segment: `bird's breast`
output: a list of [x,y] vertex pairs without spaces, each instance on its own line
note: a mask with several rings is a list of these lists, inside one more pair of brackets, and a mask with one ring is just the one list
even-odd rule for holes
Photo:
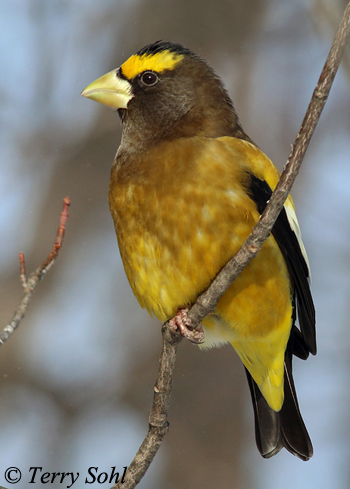
[[[157,152],[151,152],[114,166],[112,170],[109,198],[111,210],[115,225],[121,255],[127,276],[133,290],[141,305],[162,321],[174,316],[179,308],[193,303],[199,294],[208,287],[219,271],[238,250],[250,233],[259,216],[255,204],[248,196],[242,184],[242,167],[232,159],[232,155],[223,144],[212,147],[184,143],[184,147],[169,147]],[[259,292],[257,287],[250,287],[255,280],[262,286],[267,279],[264,271],[261,277],[249,276],[256,273],[252,265],[248,265],[241,280],[241,288],[250,289],[254,302]],[[269,244],[265,245],[267,256],[274,265],[275,255],[281,255],[278,248]],[[237,279],[230,293],[232,297],[242,292]],[[239,311],[245,307],[240,304]]]

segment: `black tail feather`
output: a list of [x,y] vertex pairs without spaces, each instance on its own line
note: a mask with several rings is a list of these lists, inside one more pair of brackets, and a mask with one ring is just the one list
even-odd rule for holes
[[[290,275],[293,309],[291,334],[289,339],[285,356],[284,387],[284,402],[280,412],[275,412],[270,408],[260,392],[259,388],[247,371],[247,375],[254,408],[256,439],[258,448],[262,456],[266,458],[273,456],[283,447],[303,460],[308,460],[313,454],[312,445],[299,410],[292,373],[292,354],[302,359],[307,359],[310,353],[316,355],[315,311],[309,285],[309,270],[307,261],[301,245],[293,226],[289,221],[286,206],[281,212],[272,230],[273,235],[284,257]],[[272,189],[267,182],[250,173],[249,184],[247,188],[248,194],[256,204],[259,214],[263,212],[272,194]],[[295,325],[297,309],[300,331]]]
[[292,373],[292,345],[289,344],[286,352],[285,361],[284,390],[284,402],[280,411],[276,412],[271,409],[262,395],[257,385],[247,370],[246,371],[252,399],[254,411],[256,443],[261,455],[265,458],[269,458],[275,455],[284,447],[292,454],[305,461],[309,460],[313,454],[312,444],[301,415],[298,404]]
[[281,410],[279,414],[280,416],[281,430],[283,445],[292,453],[305,461],[310,459],[313,454],[313,449],[311,441],[301,415],[296,394],[292,372],[292,353],[287,348],[285,359],[284,392],[284,402]]
[[262,395],[257,385],[251,376],[247,369],[246,370],[247,377],[252,399],[254,411],[256,443],[259,451],[264,458],[269,458],[277,454],[283,446],[281,435],[280,421],[279,414],[271,409]]

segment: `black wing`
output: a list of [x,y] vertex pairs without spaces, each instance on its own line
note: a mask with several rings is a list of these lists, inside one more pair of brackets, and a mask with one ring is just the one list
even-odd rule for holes
[[[315,313],[315,311],[309,285],[309,272],[307,264],[301,250],[298,239],[296,235],[290,226],[285,208],[283,208],[272,230],[272,233],[285,259],[290,275],[292,284],[294,288],[301,334],[298,335],[298,330],[295,328],[292,336],[296,336],[295,342],[297,347],[303,340],[308,351],[314,355],[316,354]],[[256,204],[260,214],[263,212],[272,194],[272,191],[267,182],[256,177],[255,175],[249,174],[250,179],[248,191],[249,195]],[[298,356],[299,353],[292,351]]]
[[[304,360],[308,357],[309,353],[316,354],[315,323],[315,311],[309,285],[309,272],[307,264],[301,250],[298,239],[289,223],[286,210],[283,208],[273,228],[272,233],[285,259],[291,279],[293,307],[293,324],[285,355],[284,374],[284,402],[280,411],[276,412],[271,409],[262,395],[257,385],[247,370],[246,371],[254,409],[256,442],[261,455],[266,459],[276,454],[284,447],[294,455],[305,461],[309,459],[313,453],[312,444],[301,415],[298,404],[292,373],[292,358],[293,354]],[[260,214],[263,212],[272,194],[272,190],[266,182],[249,173],[249,184],[247,188],[248,194],[256,204]],[[297,306],[300,330],[295,326],[296,314],[295,301]]]

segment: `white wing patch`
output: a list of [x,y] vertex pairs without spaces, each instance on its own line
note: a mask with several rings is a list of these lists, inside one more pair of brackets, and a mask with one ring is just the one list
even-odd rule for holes
[[311,282],[311,278],[310,267],[306,251],[303,243],[300,229],[299,225],[293,205],[288,199],[284,205],[284,206],[291,229],[293,231],[297,238],[299,246],[308,268],[309,276]]

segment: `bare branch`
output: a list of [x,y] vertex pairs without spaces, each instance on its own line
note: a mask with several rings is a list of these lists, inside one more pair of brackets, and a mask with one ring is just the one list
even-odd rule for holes
[[[220,298],[233,281],[237,277],[252,258],[256,256],[262,245],[269,235],[289,193],[302,163],[304,156],[329,94],[332,84],[340,63],[350,29],[350,1],[343,16],[322,72],[315,89],[310,103],[296,139],[278,184],[256,226],[239,251],[220,272],[206,291],[200,295],[187,314],[194,328],[208,313],[214,310]],[[111,489],[133,489],[145,474],[169,428],[167,417],[173,372],[178,343],[181,339],[176,333],[172,333],[168,325],[169,321],[162,326],[163,340],[163,347],[161,355],[158,376],[155,386],[153,402],[149,420],[149,430],[144,441],[127,471],[125,481],[114,485]]]
[[179,342],[183,339],[180,335],[171,333],[165,322],[162,327],[163,341],[162,350],[159,362],[159,367],[157,379],[154,388],[153,402],[149,418],[149,427],[148,432],[134,459],[128,468],[126,477],[123,482],[119,482],[113,485],[112,489],[130,489],[135,487],[140,481],[144,475],[156,454],[165,436],[169,430],[169,424],[167,420],[167,413],[170,403],[170,397],[172,385],[172,375],[174,370],[177,350]]
[[198,324],[207,314],[214,310],[220,298],[228,287],[241,272],[251,259],[255,257],[271,231],[289,193],[300,168],[308,146],[329,94],[335,76],[340,64],[341,59],[350,31],[350,1],[342,19],[323,69],[313,94],[305,116],[280,179],[265,210],[248,238],[236,255],[232,258],[220,272],[206,291],[200,295],[188,314],[194,326]]
[[0,346],[7,341],[19,324],[26,312],[30,302],[32,294],[37,284],[45,275],[52,266],[62,245],[66,224],[68,217],[68,208],[70,204],[69,197],[65,197],[63,201],[63,210],[61,214],[59,227],[57,233],[54,245],[46,260],[26,279],[25,266],[25,261],[23,253],[19,253],[20,271],[20,278],[24,292],[24,296],[10,323],[8,324],[0,334]]
[[27,284],[26,274],[25,269],[25,261],[24,256],[22,252],[19,253],[20,272],[20,279],[23,289],[26,290]]

